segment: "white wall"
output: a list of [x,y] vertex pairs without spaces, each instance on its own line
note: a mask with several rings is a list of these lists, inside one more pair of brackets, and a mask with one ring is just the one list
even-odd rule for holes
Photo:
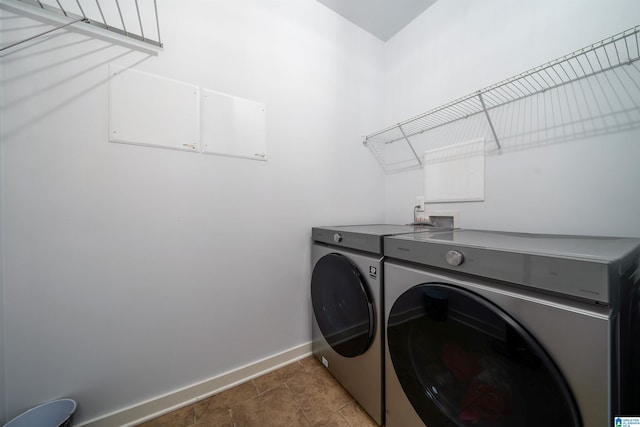
[[[546,1],[527,2],[521,1],[493,0],[479,2],[471,0],[449,0],[437,2],[386,44],[386,124],[396,123],[478,90],[639,24],[640,3],[632,0]],[[597,235],[640,236],[640,169],[637,165],[640,152],[638,131],[629,131],[486,157],[485,169],[485,202],[436,204],[428,207],[437,210],[459,210],[461,227],[533,232],[566,233]],[[423,173],[419,170],[390,175],[386,179],[386,222],[410,222],[415,198],[423,192]]]
[[[3,283],[3,225],[2,217],[3,207],[2,191],[3,185],[3,174],[2,172],[3,158],[2,154],[3,148],[0,142],[0,423],[5,421],[6,404],[5,403],[6,390],[5,371],[5,351],[4,340],[5,336],[4,331],[5,327],[4,314]],[[1,135],[2,123],[2,117],[0,114],[0,133]],[[0,81],[2,81],[2,67],[0,67]],[[0,91],[0,104],[2,104],[2,91]],[[0,43],[3,41],[0,35]],[[0,13],[0,18],[2,17]]]
[[[4,278],[3,269],[3,223],[2,219],[3,209],[3,200],[2,196],[3,188],[3,146],[0,138],[0,423],[6,422],[6,401],[5,360],[5,347],[4,343],[5,339],[4,301],[3,294],[3,282]],[[4,117],[0,113],[0,135],[2,135],[3,121]],[[0,30],[0,45],[5,45],[4,40],[4,34]],[[2,101],[4,90],[0,91],[0,105],[4,105]],[[0,61],[0,81],[3,81],[2,67]],[[2,12],[0,9],[0,20],[2,17]]]
[[[382,200],[383,174],[361,142],[361,136],[382,122],[384,44],[313,0],[160,1],[159,6],[164,49],[157,57],[72,32],[60,31],[31,43],[2,58],[3,128],[4,301],[7,417],[38,403],[65,395],[79,400],[78,423],[198,382],[310,341],[309,275],[311,225],[381,222],[385,213]],[[119,144],[107,143],[108,64],[112,62],[267,104],[268,162],[261,162]],[[3,33],[16,40],[51,27],[4,11]]]

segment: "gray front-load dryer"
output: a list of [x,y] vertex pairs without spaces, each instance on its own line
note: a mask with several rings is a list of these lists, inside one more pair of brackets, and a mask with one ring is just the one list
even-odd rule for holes
[[313,309],[312,352],[370,416],[380,425],[384,424],[383,372],[383,283],[383,257],[382,252],[383,236],[427,230],[429,228],[398,225],[359,225],[353,226],[319,227],[313,228],[311,295]]
[[637,326],[639,241],[635,239],[520,234],[465,230],[448,232],[415,234],[385,238],[385,251],[386,411],[386,427],[481,426],[552,426],[597,427],[613,425],[613,416],[638,414],[638,345]]

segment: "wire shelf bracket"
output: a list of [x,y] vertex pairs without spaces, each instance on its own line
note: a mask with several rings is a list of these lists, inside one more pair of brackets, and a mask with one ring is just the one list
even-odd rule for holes
[[[364,137],[363,141],[386,172],[392,172],[423,167],[424,163],[417,154],[430,149],[452,146],[463,141],[483,137],[500,153],[518,144],[542,143],[546,140],[560,141],[601,134],[608,131],[629,129],[640,127],[640,69],[637,62],[640,58],[640,25],[622,32],[544,64]],[[405,140],[409,146],[409,150],[393,144]]]
[[404,131],[401,125],[398,125],[398,128],[402,134],[404,139],[407,143],[409,147],[416,159],[420,166],[422,166],[422,162],[420,157],[416,152],[411,142]]
[[489,126],[497,146],[498,152],[501,153],[501,148],[499,140],[496,132],[492,122],[481,92],[480,90],[478,93],[478,97],[482,106],[484,112]]

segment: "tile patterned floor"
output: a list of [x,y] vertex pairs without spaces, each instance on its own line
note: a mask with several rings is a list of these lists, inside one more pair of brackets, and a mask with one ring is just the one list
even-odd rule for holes
[[292,364],[191,405],[142,424],[141,427],[276,427],[376,427],[377,425],[314,357],[310,356]]

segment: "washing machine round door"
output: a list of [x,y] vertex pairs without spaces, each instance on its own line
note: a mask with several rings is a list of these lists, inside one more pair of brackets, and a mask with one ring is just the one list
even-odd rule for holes
[[311,295],[314,315],[320,330],[328,344],[339,354],[345,357],[353,357],[363,354],[370,346],[374,337],[375,324],[374,305],[369,292],[367,284],[357,267],[351,263],[349,259],[341,254],[333,253],[321,257],[315,265],[312,275],[311,286]]
[[570,390],[559,370],[539,343],[519,324],[500,308],[482,297],[466,290],[443,284],[422,284],[409,289],[395,301],[389,314],[387,334],[388,346],[394,370],[407,398],[426,426],[573,426],[581,426],[579,414]]

